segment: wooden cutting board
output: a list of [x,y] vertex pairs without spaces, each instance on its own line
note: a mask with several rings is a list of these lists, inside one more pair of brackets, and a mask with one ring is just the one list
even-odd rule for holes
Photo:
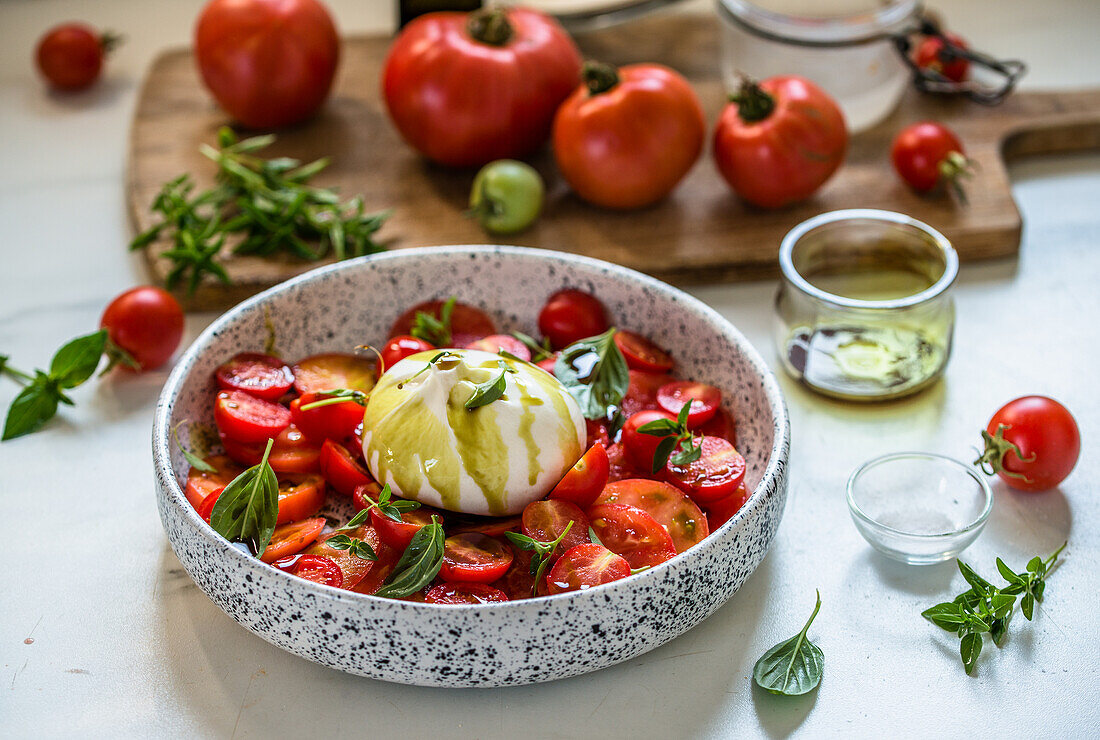
[[[348,38],[333,96],[315,120],[280,134],[269,154],[309,160],[328,155],[334,162],[314,183],[338,187],[345,197],[362,194],[369,210],[394,209],[380,236],[390,247],[499,242],[555,249],[602,258],[676,282],[750,279],[775,274],[779,240],[793,225],[820,212],[856,206],[905,212],[936,227],[953,241],[963,261],[1010,256],[1018,251],[1022,224],[1004,165],[1013,157],[1100,147],[1100,90],[1016,93],[998,107],[989,108],[958,99],[937,98],[910,92],[890,119],[853,139],[847,163],[812,200],[785,210],[764,212],[742,204],[721,179],[707,151],[669,199],[646,210],[622,213],[591,207],[571,194],[546,150],[531,160],[547,180],[547,200],[542,218],[528,232],[504,238],[492,238],[463,216],[473,171],[450,171],[429,164],[408,148],[388,121],[378,85],[390,37]],[[134,228],[142,231],[153,223],[148,207],[163,183],[187,171],[204,187],[213,181],[214,165],[198,153],[199,143],[215,141],[217,129],[229,121],[202,88],[189,50],[166,52],[153,62],[140,95],[131,132],[127,197]],[[691,80],[712,123],[726,99],[718,70],[717,22],[712,16],[661,15],[577,37],[585,57],[621,64],[655,60],[677,69]],[[956,131],[979,166],[967,187],[971,202],[963,207],[946,197],[919,197],[900,183],[890,168],[888,153],[893,134],[903,125],[921,119],[941,120]],[[220,310],[277,282],[315,267],[317,263],[248,257],[228,259],[227,267],[235,285],[208,282],[183,302],[191,310]],[[146,251],[151,277],[160,283],[170,266],[159,254],[168,245],[156,244]]]

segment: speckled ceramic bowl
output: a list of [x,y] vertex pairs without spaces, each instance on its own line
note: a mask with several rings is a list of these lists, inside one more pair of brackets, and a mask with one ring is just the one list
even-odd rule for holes
[[[546,681],[590,672],[642,654],[694,627],[730,598],[761,562],[779,524],[785,501],[790,424],[778,384],[759,355],[733,326],[704,304],[663,283],[613,264],[551,251],[494,246],[465,246],[402,250],[325,267],[286,282],[243,303],[216,320],[183,355],[163,389],[155,415],[153,445],[160,516],[175,553],[198,586],[235,621],[275,645],[309,659],[351,673],[402,683],[454,687],[511,685]],[[275,326],[279,349],[287,358],[344,349],[367,342],[381,343],[397,315],[418,301],[451,295],[488,311],[502,328],[535,332],[537,313],[550,292],[572,286],[598,294],[617,324],[645,334],[674,353],[678,375],[718,385],[736,419],[739,447],[748,462],[746,481],[754,492],[738,514],[699,545],[663,564],[623,580],[584,591],[509,603],[469,606],[447,606],[396,601],[339,590],[292,577],[244,553],[213,532],[183,497],[187,463],[170,438],[170,429],[181,420],[211,422],[214,368],[237,351],[261,351],[265,337],[265,311]]]

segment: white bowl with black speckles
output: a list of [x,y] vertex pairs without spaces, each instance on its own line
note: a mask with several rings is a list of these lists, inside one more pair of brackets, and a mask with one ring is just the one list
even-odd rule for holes
[[[400,683],[454,687],[515,685],[553,680],[589,672],[635,657],[672,639],[701,622],[734,594],[761,562],[780,523],[786,495],[789,421],[779,386],[758,353],[730,323],[701,302],[661,282],[613,264],[553,251],[496,246],[458,246],[401,250],[324,267],[288,281],[242,303],[215,321],[182,356],[163,389],[155,414],[153,444],[159,512],[170,543],[187,572],[211,600],[245,628],[285,650],[343,671]],[[535,333],[537,313],[549,294],[565,286],[596,293],[617,325],[645,334],[674,353],[678,375],[719,386],[737,424],[738,445],[747,460],[746,482],[754,492],[738,514],[697,546],[650,570],[586,591],[491,605],[447,606],[389,600],[331,588],[293,577],[255,559],[217,535],[186,501],[182,490],[188,467],[169,432],[181,420],[211,422],[214,368],[237,351],[263,351],[266,312],[275,326],[280,353],[291,358],[383,341],[393,320],[415,302],[452,295],[491,313],[501,329]]]

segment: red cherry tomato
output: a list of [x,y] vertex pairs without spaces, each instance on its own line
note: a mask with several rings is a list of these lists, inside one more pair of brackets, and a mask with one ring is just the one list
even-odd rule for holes
[[962,144],[952,131],[941,124],[929,120],[910,125],[899,132],[893,143],[891,152],[892,162],[898,174],[910,187],[919,192],[929,192],[942,182],[950,185],[955,182],[969,170],[969,162],[966,158]]
[[544,500],[530,503],[522,512],[522,530],[525,535],[541,542],[551,542],[558,538],[572,522],[569,531],[555,550],[559,554],[575,546],[589,541],[588,527],[589,521],[583,511],[572,502],[559,500]]
[[555,374],[555,365],[558,357],[558,353],[555,353],[551,356],[543,359],[536,363],[538,367],[553,375]]
[[319,536],[326,524],[326,520],[322,517],[315,517],[282,525],[276,527],[270,543],[264,551],[260,558],[263,562],[272,563],[282,558],[296,554],[312,543]]
[[630,576],[631,567],[625,559],[602,546],[590,543],[576,546],[563,554],[551,569],[546,579],[548,593],[555,594],[569,591],[584,590]]
[[404,550],[396,550],[383,541],[374,549],[378,559],[363,578],[351,590],[358,593],[375,594],[382,586],[394,569]]
[[652,477],[651,468],[652,463],[643,469],[639,468],[628,455],[623,444],[619,442],[608,446],[609,470],[609,482],[633,478]]
[[987,426],[985,451],[979,461],[983,463],[983,470],[996,472],[1006,484],[1019,490],[1035,492],[1055,488],[1070,474],[1077,462],[1080,452],[1080,433],[1074,417],[1062,404],[1045,396],[1025,396],[1011,401],[996,412]]
[[442,583],[428,590],[426,594],[427,603],[452,605],[481,604],[509,601],[508,595],[499,589],[480,583]]
[[318,474],[279,474],[278,518],[276,524],[284,524],[312,517],[324,506],[326,499],[326,490],[325,481]]
[[553,150],[560,171],[573,190],[586,201],[606,208],[629,209],[650,205],[667,196],[694,165],[702,150],[706,131],[706,121],[697,96],[686,79],[672,69],[654,64],[632,64],[616,69],[608,64],[585,64],[581,84],[561,106],[554,119]]
[[735,515],[748,499],[749,494],[743,484],[731,495],[706,504],[706,516],[710,531],[715,531]]
[[[462,347],[479,339],[496,333],[496,328],[492,319],[482,310],[466,304],[455,302],[450,318],[450,328],[452,336],[452,347]],[[444,303],[441,299],[419,304],[411,308],[399,317],[391,328],[389,336],[408,335],[414,324],[417,313],[425,313],[438,319]]]
[[340,493],[346,496],[351,496],[357,488],[372,482],[367,472],[345,447],[331,439],[327,439],[322,446],[319,461],[321,474],[330,486]]
[[586,446],[589,450],[594,445],[598,444],[604,446],[605,450],[609,447],[611,443],[608,428],[602,423],[598,421],[586,419],[586,433],[587,437]]
[[485,535],[473,533],[466,533],[451,536],[446,539],[442,564],[439,574],[442,579],[449,582],[491,583],[502,577],[511,565],[513,557],[512,551],[499,540]]
[[677,465],[670,460],[662,472],[663,477],[689,495],[696,503],[705,504],[731,495],[741,486],[746,470],[745,460],[727,440],[714,437],[702,437],[696,442],[702,446],[700,459],[685,465]]
[[[160,288],[149,286],[142,286],[126,291],[111,301],[101,317],[100,326],[108,330],[109,339],[116,346],[127,353],[139,366],[141,371],[156,369],[168,361],[180,343],[184,329],[184,318],[182,308],[173,296]],[[136,370],[124,362],[119,364],[122,369]]]
[[196,508],[198,514],[205,522],[209,523],[212,515],[213,509],[224,488],[224,487],[213,492],[204,500]]
[[341,568],[332,558],[324,556],[306,554],[308,555],[292,555],[273,562],[274,567],[278,568],[301,578],[340,589],[343,585],[343,574]]
[[[967,78],[970,65],[969,60],[952,52],[941,38],[932,36],[924,38],[918,46],[914,56],[914,62],[919,68],[933,71],[949,81],[962,82]],[[944,35],[950,44],[961,49],[966,50],[968,46],[964,39],[951,32],[945,32]]]
[[621,405],[623,414],[628,417],[640,411],[660,409],[656,398],[660,388],[673,380],[669,374],[656,374],[630,369],[629,374],[629,383],[627,392]]
[[666,483],[643,479],[628,479],[609,483],[596,500],[595,505],[618,503],[639,508],[647,513],[669,533],[678,554],[700,542],[709,535],[710,531],[707,518],[699,507],[680,490]]
[[674,542],[664,527],[645,511],[634,506],[615,503],[594,505],[588,512],[592,528],[603,545],[625,559],[632,569],[651,566],[664,562],[677,554]]
[[[339,550],[327,546],[327,541],[338,534],[333,532],[322,536],[321,540],[315,543],[306,550],[307,555],[319,555],[330,559],[335,562],[342,574],[343,583],[341,587],[349,590],[357,587],[372,570],[376,561],[363,559],[347,550]],[[372,526],[362,526],[353,532],[342,532],[350,537],[361,540],[368,545],[377,553],[381,545],[380,538]]]
[[271,401],[277,401],[291,389],[294,379],[290,367],[280,359],[269,355],[257,353],[239,353],[215,370],[215,379],[219,387],[226,390],[240,390],[256,397]]
[[88,87],[98,79],[102,68],[104,57],[118,39],[108,34],[99,34],[95,29],[80,23],[66,23],[50,29],[39,41],[36,50],[36,62],[40,72],[54,88],[65,90],[78,90]]
[[302,408],[333,397],[322,393],[304,393],[301,397],[293,400],[290,405],[290,414],[294,424],[311,439],[318,442],[327,439],[344,439],[355,434],[356,429],[363,421],[364,407],[354,401],[346,401],[328,404],[307,409]]
[[473,518],[473,520],[448,526],[447,530],[449,534],[478,533],[493,537],[502,537],[507,531],[519,531],[521,527],[521,516],[512,516],[500,518],[480,517]]
[[724,107],[716,128],[713,149],[718,168],[733,190],[746,201],[762,208],[780,208],[808,198],[830,178],[843,162],[848,146],[848,136],[843,115],[834,100],[809,80],[795,76],[780,76],[745,85],[735,101]]
[[185,495],[190,504],[198,511],[206,499],[212,495],[220,494],[223,488],[244,470],[228,457],[223,455],[207,456],[204,460],[210,465],[215,468],[215,472],[203,472],[191,467],[185,486]]
[[289,126],[311,117],[320,107],[328,95],[339,59],[340,44],[336,29],[328,12],[318,0],[211,0],[202,11],[195,26],[194,53],[204,84],[225,111],[249,128],[273,128]]
[[618,330],[614,336],[614,341],[624,356],[629,368],[649,373],[667,373],[673,368],[674,362],[671,355],[644,336],[628,331]]
[[413,355],[434,349],[433,345],[426,341],[410,335],[399,335],[388,340],[381,350],[381,365],[379,369],[379,375],[386,369],[392,368],[399,361]]
[[[276,473],[314,473],[319,471],[320,446],[308,440],[295,425],[291,424],[276,437],[268,459],[269,464]],[[227,455],[240,464],[250,466],[258,464],[261,460],[266,446],[266,440],[258,443],[244,443],[231,439],[222,432],[219,437]]]
[[215,398],[214,420],[219,430],[233,440],[246,443],[264,442],[278,435],[291,424],[291,413],[287,408],[275,403],[257,398],[241,391],[220,391]]
[[[512,600],[529,598],[535,595],[535,579],[530,570],[532,555],[530,551],[515,549],[513,562],[506,574],[492,585],[503,592]],[[545,577],[537,595],[544,595],[546,592]]]
[[370,510],[370,520],[384,543],[402,552],[408,547],[416,533],[423,527],[431,524],[432,515],[438,513],[434,510],[427,507],[401,513],[401,522],[398,522],[381,513],[376,506]]
[[495,334],[483,338],[466,345],[467,349],[480,350],[496,354],[503,350],[525,361],[531,361],[531,351],[519,340],[509,335]]
[[674,421],[677,417],[665,411],[654,410],[634,413],[628,418],[623,427],[622,434],[622,441],[626,454],[634,465],[645,471],[650,471],[661,437],[645,434],[638,431],[639,427],[656,420],[664,419]]
[[552,18],[537,11],[517,7],[506,9],[490,8],[469,14],[450,12],[429,13],[410,22],[395,40],[385,62],[382,82],[384,98],[392,121],[407,143],[427,157],[444,165],[463,167],[480,166],[496,159],[520,158],[538,148],[547,139],[555,111],[576,84],[581,65],[580,54],[567,33]]
[[377,500],[381,487],[378,483],[372,480],[356,488],[352,494],[352,502],[357,512],[366,509],[370,506],[370,502]]
[[375,362],[365,357],[339,353],[330,353],[311,356],[300,360],[293,368],[295,389],[300,393],[318,393],[323,391],[339,389],[369,391],[375,383]]
[[604,306],[597,298],[588,293],[579,290],[567,289],[556,292],[550,296],[540,313],[538,319],[539,331],[547,338],[555,349],[560,349],[577,341],[604,333],[610,327]]
[[657,402],[662,409],[674,415],[678,415],[684,404],[690,401],[687,423],[688,427],[694,429],[704,424],[713,418],[721,404],[722,397],[720,390],[710,385],[686,381],[675,381],[662,387],[657,393]]
[[609,471],[609,461],[606,449],[603,443],[598,442],[589,447],[588,451],[573,466],[549,494],[549,499],[571,502],[580,507],[588,507],[607,483]]

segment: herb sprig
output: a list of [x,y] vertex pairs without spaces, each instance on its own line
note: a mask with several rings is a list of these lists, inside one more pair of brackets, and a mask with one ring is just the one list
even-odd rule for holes
[[639,433],[662,438],[657,446],[652,463],[652,473],[656,474],[670,461],[675,465],[687,465],[698,460],[701,456],[702,442],[696,442],[696,437],[688,428],[687,423],[691,402],[684,403],[675,421],[661,418],[644,424],[636,429]]
[[534,579],[532,590],[532,596],[537,595],[538,587],[546,570],[549,566],[551,557],[554,551],[573,527],[574,521],[570,520],[559,536],[548,542],[543,542],[518,532],[509,531],[504,534],[510,541],[519,548],[533,553],[530,566],[530,572]]
[[185,459],[191,467],[193,469],[209,473],[216,472],[216,468],[208,463],[185,446],[180,440],[178,433],[179,428],[189,422],[185,420],[175,425],[172,429],[172,437],[176,444],[183,454]]
[[824,658],[823,651],[806,636],[821,607],[820,591],[818,591],[814,609],[800,633],[772,647],[758,660],[754,667],[753,676],[755,683],[763,689],[774,694],[793,696],[805,694],[819,685],[823,674]]
[[564,348],[555,363],[554,374],[567,390],[577,401],[585,418],[593,420],[607,419],[621,403],[629,385],[629,373],[625,358],[613,339],[617,329],[612,328],[603,334],[578,341]]
[[392,494],[389,484],[385,484],[379,494],[376,501],[366,497],[367,508],[360,511],[344,528],[354,528],[352,524],[358,525],[366,521],[367,516],[372,508],[377,508],[379,513],[395,522],[403,522],[401,514],[419,509],[422,505],[416,501],[392,498]]
[[299,411],[307,411],[316,408],[350,401],[362,406],[366,407],[369,394],[359,390],[339,388],[335,389],[319,391],[316,395],[326,396],[323,398],[300,407]]
[[542,343],[537,342],[534,338],[522,332],[514,331],[510,335],[525,345],[531,353],[531,361],[536,363],[553,356],[551,346],[548,338],[544,338]]
[[377,561],[378,557],[374,550],[370,544],[358,538],[354,538],[344,534],[337,534],[324,541],[326,546],[339,551],[347,551],[352,555],[361,559],[371,561]]
[[481,384],[476,385],[473,393],[467,400],[464,405],[467,410],[472,410],[490,404],[503,396],[506,389],[506,374],[518,372],[502,360],[498,360],[497,364],[500,369],[500,374]]
[[437,347],[446,347],[452,344],[451,317],[457,300],[455,296],[451,296],[444,301],[440,308],[438,317],[426,312],[420,311],[416,313],[410,335],[423,340]]
[[274,441],[269,439],[260,463],[247,469],[227,484],[215,503],[210,518],[211,527],[228,540],[247,543],[257,557],[261,556],[269,544],[277,522],[279,486],[275,473],[267,461]]
[[960,654],[964,669],[968,674],[972,673],[983,647],[983,634],[988,633],[996,647],[1003,646],[1017,597],[1021,596],[1020,609],[1027,620],[1032,621],[1035,604],[1042,601],[1045,588],[1045,579],[1052,571],[1067,543],[1066,542],[1045,560],[1038,556],[1034,557],[1027,563],[1025,571],[1016,574],[1000,557],[996,559],[997,570],[1008,583],[1002,587],[996,587],[976,573],[973,569],[961,560],[956,561],[960,571],[971,588],[960,594],[952,601],[938,604],[922,612],[921,616],[944,630],[957,634],[960,639]]
[[221,253],[229,236],[234,237],[233,253],[266,256],[282,252],[312,262],[332,255],[337,261],[384,250],[373,238],[388,216],[388,212],[367,214],[360,196],[342,203],[333,189],[310,186],[307,182],[331,163],[325,158],[303,165],[298,160],[286,157],[265,159],[255,154],[275,142],[273,134],[239,140],[227,126],[218,131],[218,148],[203,144],[199,151],[218,165],[217,186],[195,193],[195,183],[187,173],[166,183],[151,204],[151,210],[160,216],[159,222],[132,240],[131,250],[143,249],[163,237],[171,239],[172,247],[161,254],[174,264],[165,279],[166,287],[173,288],[186,279],[188,293],[193,293],[207,274],[228,285],[231,280],[222,263]]
[[403,598],[420,590],[434,579],[441,567],[444,551],[444,542],[445,536],[442,524],[437,516],[433,515],[431,523],[420,528],[416,533],[381,588],[376,592],[377,596],[392,598]]

